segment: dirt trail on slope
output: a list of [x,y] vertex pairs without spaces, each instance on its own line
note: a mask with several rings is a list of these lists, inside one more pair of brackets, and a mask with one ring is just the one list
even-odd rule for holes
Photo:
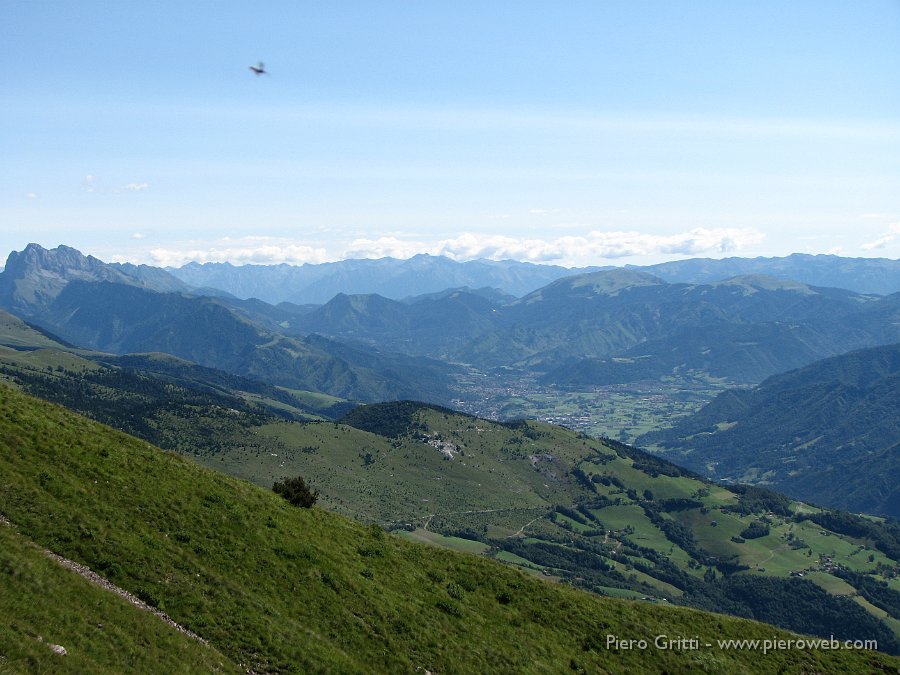
[[[209,644],[207,640],[179,624],[162,611],[146,603],[127,591],[111,583],[86,566],[44,549],[43,553],[48,557],[64,567],[78,574],[92,583],[123,598],[136,607],[154,615],[179,632],[205,645]],[[0,514],[0,525],[15,527],[6,517]]]
[[541,515],[533,519],[521,527],[517,532],[505,538],[512,538],[522,536],[524,536],[524,530],[538,520],[539,520],[545,516]]

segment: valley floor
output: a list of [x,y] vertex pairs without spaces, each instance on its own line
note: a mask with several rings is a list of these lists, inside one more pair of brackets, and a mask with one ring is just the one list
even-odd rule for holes
[[737,385],[705,376],[685,377],[592,387],[580,389],[554,387],[539,383],[536,378],[493,372],[489,374],[471,371],[458,380],[455,387],[460,396],[453,401],[453,407],[463,412],[490,420],[532,419],[559,425],[597,437],[606,437],[629,443],[646,433],[674,426],[679,420],[694,413],[722,392]]

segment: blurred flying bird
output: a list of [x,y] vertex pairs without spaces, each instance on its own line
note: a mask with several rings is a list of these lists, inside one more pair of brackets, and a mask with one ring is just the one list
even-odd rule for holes
[[260,61],[255,65],[250,65],[249,68],[254,74],[258,76],[264,74],[269,74],[265,69],[264,63]]

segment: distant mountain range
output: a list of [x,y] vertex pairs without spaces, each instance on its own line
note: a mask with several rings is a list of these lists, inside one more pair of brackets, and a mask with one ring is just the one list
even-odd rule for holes
[[[251,265],[235,266],[228,263],[191,263],[179,268],[167,268],[168,272],[189,286],[217,288],[239,298],[257,298],[273,304],[285,301],[297,304],[322,304],[338,294],[377,294],[394,300],[459,287],[492,287],[519,298],[562,277],[614,268],[604,267],[575,268],[510,261],[479,260],[463,262],[423,254],[404,260],[389,258],[374,260],[360,259],[321,264],[287,265]],[[832,255],[798,254],[783,257],[761,258],[692,259],[647,266],[625,266],[629,269],[646,272],[671,283],[709,284],[737,276],[762,275],[797,281],[814,286],[841,288],[861,293],[886,295],[900,291],[900,260],[849,258]]]
[[[754,275],[706,284],[669,283],[646,272],[621,268],[564,276],[516,300],[496,290],[466,287],[414,295],[421,287],[409,282],[403,302],[376,294],[352,295],[340,292],[323,305],[271,304],[228,296],[210,297],[203,291],[185,289],[184,283],[162,269],[107,264],[65,246],[49,251],[31,244],[21,253],[12,254],[0,279],[0,305],[75,344],[111,352],[162,351],[211,367],[289,387],[313,389],[344,398],[370,401],[410,398],[446,403],[453,398],[452,381],[458,365],[540,377],[546,385],[580,387],[687,376],[714,377],[737,383],[759,383],[768,376],[851,350],[900,341],[900,294],[880,296]],[[448,260],[419,256],[402,269],[444,267],[462,270]],[[500,269],[523,271],[540,266],[508,266]]]
[[900,340],[900,294],[880,297],[757,276],[741,277],[711,284],[670,284],[645,272],[618,269],[564,277],[515,301],[501,304],[463,289],[437,297],[400,302],[376,295],[338,296],[319,308],[294,316],[283,330],[298,335],[315,332],[337,339],[472,365],[480,369],[501,368],[539,374],[546,384],[569,386],[605,385],[681,375],[702,374],[744,383],[757,383],[771,375],[853,349]]
[[669,262],[637,268],[656,275],[670,282],[707,283],[723,280],[734,276],[762,274],[783,279],[789,279],[815,286],[842,288],[858,292],[886,295],[900,291],[900,260],[880,258],[852,258],[823,254],[815,255],[796,253],[785,257],[755,258],[695,259]]
[[753,390],[727,390],[698,412],[668,430],[650,433],[638,440],[643,444],[656,444],[667,451],[666,457],[708,476],[737,482],[766,484],[795,497],[836,508],[900,517],[900,343],[853,352],[818,362],[803,368],[771,377]]
[[215,287],[243,299],[254,297],[275,304],[285,301],[296,304],[322,304],[339,294],[377,294],[394,299],[443,291],[447,289],[466,286],[474,288],[491,287],[515,296],[523,295],[561,277],[599,268],[570,269],[565,267],[518,262],[481,260],[457,262],[445,257],[422,254],[405,260],[385,258],[375,260],[357,259],[322,264],[286,265],[252,265],[234,266],[229,263],[191,263],[179,268],[166,268],[168,272],[185,283],[195,287]]

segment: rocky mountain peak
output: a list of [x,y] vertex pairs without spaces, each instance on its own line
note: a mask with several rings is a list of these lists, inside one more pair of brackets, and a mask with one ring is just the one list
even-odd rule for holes
[[8,257],[4,272],[8,275],[19,278],[36,271],[63,274],[73,271],[92,272],[104,266],[103,262],[91,256],[85,256],[78,250],[64,245],[60,245],[53,249],[48,250],[36,243],[29,243],[22,252],[12,251]]
[[29,243],[23,251],[10,253],[4,270],[0,275],[0,305],[26,317],[52,302],[69,282],[77,280],[86,281],[103,281],[156,288],[160,284],[149,284],[140,276],[129,274],[115,265],[108,264],[90,255],[86,256],[76,249],[68,246],[60,245],[53,249],[47,249],[35,243]]

